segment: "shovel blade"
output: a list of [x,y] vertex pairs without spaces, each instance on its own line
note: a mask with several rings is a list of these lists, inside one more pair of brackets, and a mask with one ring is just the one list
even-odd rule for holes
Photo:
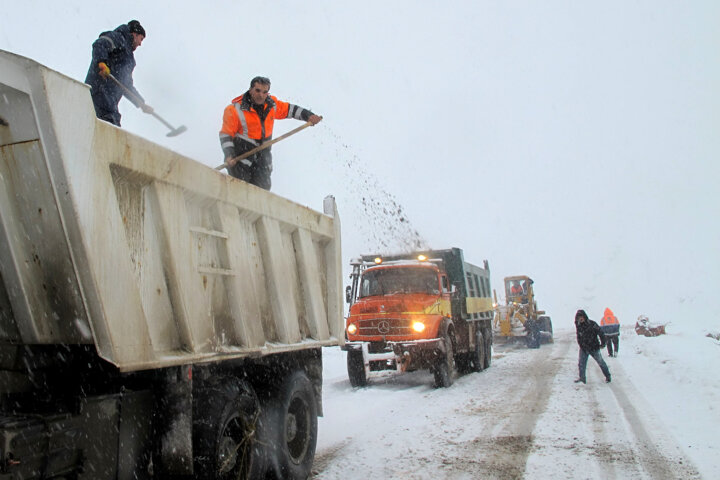
[[172,130],[168,133],[165,135],[168,137],[173,137],[179,135],[183,133],[187,130],[187,127],[183,125],[180,126]]

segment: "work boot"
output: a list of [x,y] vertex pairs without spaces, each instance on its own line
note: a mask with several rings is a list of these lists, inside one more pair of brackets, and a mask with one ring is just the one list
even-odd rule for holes
[[607,377],[606,378],[606,383],[611,383],[611,377],[609,376]]
[[586,380],[584,379],[579,378],[575,380],[574,383],[581,383],[586,384]]

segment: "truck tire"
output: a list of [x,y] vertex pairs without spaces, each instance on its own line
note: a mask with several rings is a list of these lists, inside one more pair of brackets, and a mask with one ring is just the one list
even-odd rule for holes
[[363,387],[367,385],[367,378],[364,366],[363,355],[362,351],[358,350],[349,350],[347,353],[347,367],[348,375],[351,386],[356,387]]
[[271,472],[279,480],[306,480],[310,474],[315,452],[317,437],[317,405],[313,385],[304,371],[296,371],[285,380],[270,403],[270,413],[272,433],[269,442],[272,457],[270,461],[274,467]]
[[472,365],[472,369],[474,372],[478,372],[482,371],[485,367],[485,340],[481,331],[477,330],[476,332],[475,345],[473,352],[471,354],[472,356],[471,361]]
[[492,335],[491,331],[487,331],[485,336],[485,340],[484,363],[484,368],[486,369],[490,368],[492,359]]
[[195,479],[215,479],[262,478],[265,472],[265,453],[261,443],[256,436],[256,432],[260,430],[258,420],[260,412],[258,398],[250,385],[240,380],[229,377],[215,380],[200,390],[196,398],[193,415],[193,438]]
[[455,358],[455,346],[452,337],[452,332],[446,332],[443,338],[446,350],[444,355],[438,357],[433,368],[434,380],[434,385],[437,389],[441,387],[446,388],[451,386],[457,373]]
[[542,339],[544,343],[554,343],[553,334],[553,329],[552,325],[551,318],[547,316],[539,316],[540,326],[541,331],[549,333],[549,337],[543,334]]

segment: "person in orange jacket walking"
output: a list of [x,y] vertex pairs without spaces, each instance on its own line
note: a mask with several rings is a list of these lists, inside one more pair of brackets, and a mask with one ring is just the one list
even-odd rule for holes
[[619,350],[619,327],[620,329],[619,321],[610,308],[606,308],[604,311],[604,315],[601,320],[601,328],[606,338],[607,349],[609,357],[616,357]]
[[269,94],[271,82],[267,77],[258,76],[252,79],[249,90],[232,101],[224,110],[222,127],[219,134],[220,141],[229,175],[270,191],[272,166],[271,146],[259,151],[247,158],[238,161],[234,158],[272,139],[274,119],[292,118],[311,122],[314,126],[323,118],[305,108],[282,101]]

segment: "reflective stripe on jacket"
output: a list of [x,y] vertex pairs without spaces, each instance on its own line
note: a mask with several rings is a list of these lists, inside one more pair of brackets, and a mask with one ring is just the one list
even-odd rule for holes
[[613,313],[611,309],[605,308],[604,315],[601,320],[601,328],[604,334],[612,336],[619,334],[619,322],[617,318]]
[[222,127],[219,134],[221,146],[226,157],[237,156],[240,152],[236,151],[234,140],[240,140],[255,146],[259,145],[272,138],[274,119],[296,118],[295,119],[307,121],[312,114],[309,110],[280,100],[273,96],[268,96],[259,113],[251,102],[250,93],[246,93],[234,99],[224,110]]

